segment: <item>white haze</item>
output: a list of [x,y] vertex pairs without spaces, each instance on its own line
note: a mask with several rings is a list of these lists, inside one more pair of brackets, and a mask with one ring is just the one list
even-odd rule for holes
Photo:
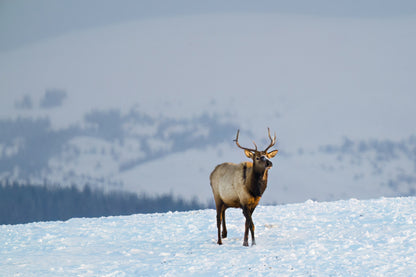
[[[242,143],[251,145],[251,140],[256,140],[262,147],[267,144],[267,127],[277,132],[280,154],[274,161],[264,199],[268,202],[296,202],[312,198],[321,200],[354,197],[366,198],[398,194],[389,188],[378,186],[400,167],[403,172],[414,172],[414,163],[403,158],[396,161],[398,166],[392,164],[384,175],[368,175],[360,181],[355,181],[353,176],[371,171],[371,164],[365,162],[360,166],[340,165],[338,170],[330,171],[321,169],[336,163],[332,158],[317,152],[320,146],[331,144],[340,144],[345,137],[358,140],[383,139],[398,141],[415,134],[416,72],[416,16],[383,18],[341,17],[271,13],[250,13],[246,12],[162,17],[138,20],[78,31],[48,39],[13,50],[0,52],[0,118],[34,117],[49,117],[53,128],[57,130],[76,124],[83,126],[85,114],[93,110],[119,109],[123,114],[135,109],[150,116],[177,119],[191,118],[202,114],[217,115],[219,121],[231,123],[245,131],[241,135]],[[226,137],[226,143],[199,149],[191,149],[165,156],[121,172],[113,161],[89,155],[67,164],[58,157],[50,160],[51,171],[42,176],[60,183],[62,171],[70,170],[123,183],[123,188],[139,192],[159,193],[168,192],[204,200],[211,198],[208,176],[216,164],[227,161],[238,162],[245,160],[244,155],[232,143],[233,137]],[[47,89],[64,89],[68,96],[60,108],[42,109],[37,105]],[[34,102],[33,110],[17,109],[15,103],[25,95],[30,95]],[[132,154],[141,157],[140,146],[131,141],[129,150],[121,149],[122,158]],[[155,138],[150,147],[169,149],[169,142],[164,143],[163,138]],[[105,147],[105,142],[79,138],[73,144],[99,144]],[[99,172],[91,165],[99,159],[104,164]],[[152,125],[138,131],[152,134]]]

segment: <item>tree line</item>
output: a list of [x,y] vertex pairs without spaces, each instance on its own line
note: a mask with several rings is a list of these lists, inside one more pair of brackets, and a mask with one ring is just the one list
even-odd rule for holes
[[97,189],[93,189],[87,184],[81,190],[75,186],[67,187],[40,185],[35,185],[4,182],[0,185],[0,224],[20,224],[32,222],[45,221],[67,220],[76,217],[95,217],[108,216],[129,215],[139,213],[149,213],[175,211],[184,211],[207,208],[207,205],[199,203],[196,199],[189,201],[168,194],[152,197],[145,194],[138,195],[134,193],[123,192],[119,191],[115,192],[105,192]]

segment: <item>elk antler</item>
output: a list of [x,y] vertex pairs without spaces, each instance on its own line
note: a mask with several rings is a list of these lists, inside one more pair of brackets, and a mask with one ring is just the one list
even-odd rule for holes
[[276,141],[276,133],[275,133],[273,138],[272,138],[270,133],[270,129],[268,127],[268,136],[271,142],[270,141],[270,145],[262,152],[266,152],[267,154],[267,150],[273,146],[275,145]]
[[253,140],[253,144],[255,145],[255,149],[251,149],[243,147],[238,143],[239,131],[238,129],[237,133],[236,138],[234,141],[235,141],[237,146],[242,149],[245,150],[252,152],[257,152],[257,146],[254,142]]

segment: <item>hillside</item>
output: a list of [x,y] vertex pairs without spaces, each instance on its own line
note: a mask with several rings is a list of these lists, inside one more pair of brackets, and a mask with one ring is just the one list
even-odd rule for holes
[[23,182],[96,187],[157,195],[168,193],[188,199],[196,198],[203,203],[212,199],[208,176],[216,165],[223,162],[240,162],[246,160],[243,153],[233,143],[237,129],[241,130],[241,143],[249,146],[253,140],[261,147],[267,144],[267,126],[277,133],[279,153],[270,172],[268,188],[263,199],[264,203],[294,203],[312,199],[322,201],[355,198],[365,199],[386,196],[406,196],[415,194],[416,174],[415,104],[416,40],[414,15],[391,17],[337,17],[312,14],[267,12],[238,12],[208,13],[199,14],[152,17],[77,30],[0,53],[0,181],[6,180]]
[[221,247],[216,244],[215,210],[208,210],[86,219],[73,219],[63,222],[50,222],[0,226],[0,275],[6,276],[202,276],[412,276],[416,269],[416,197],[402,198],[383,198],[375,200],[354,200],[320,203],[309,200],[304,203],[278,206],[259,206],[254,215],[256,230],[257,245],[247,248],[242,246],[243,228],[244,223],[241,211],[235,209],[227,211],[229,236]]

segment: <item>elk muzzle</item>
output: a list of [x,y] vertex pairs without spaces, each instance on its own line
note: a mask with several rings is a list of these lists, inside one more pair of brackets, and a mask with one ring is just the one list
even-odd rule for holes
[[268,159],[264,156],[261,156],[260,159],[262,162],[265,162],[265,167],[267,168],[271,168],[273,165],[273,163]]

